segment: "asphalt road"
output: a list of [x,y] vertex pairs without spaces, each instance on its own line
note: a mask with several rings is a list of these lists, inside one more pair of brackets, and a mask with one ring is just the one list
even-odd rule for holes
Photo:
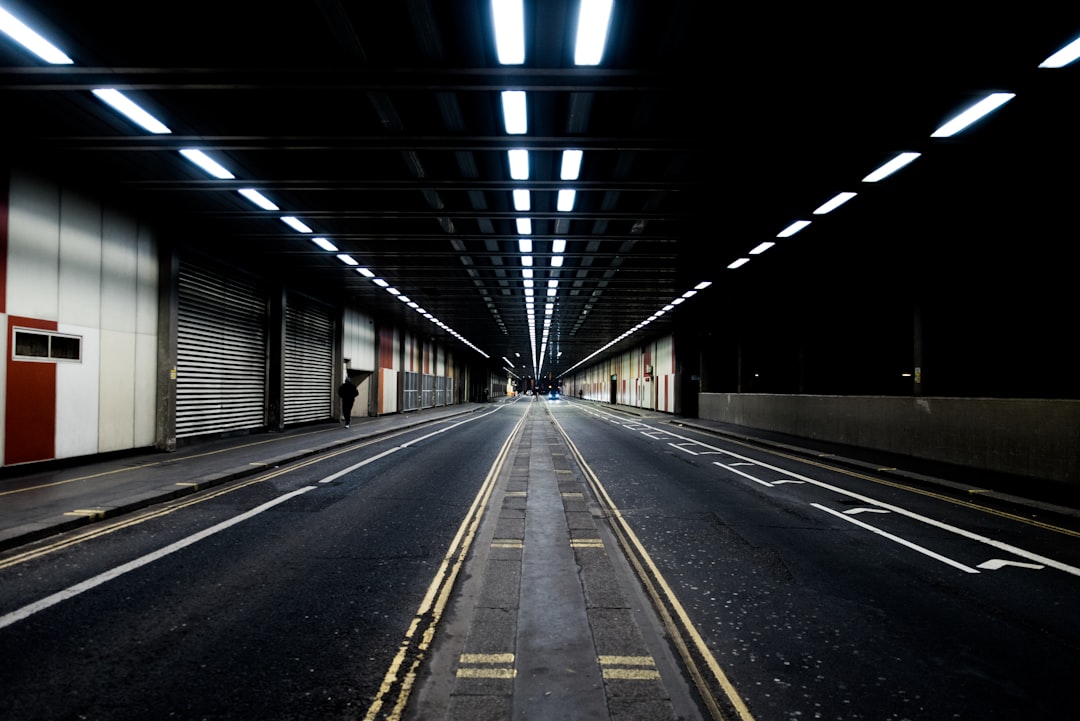
[[580,406],[552,404],[551,409],[671,587],[722,670],[755,719],[901,719],[935,721],[947,719],[1070,720],[1080,718],[1073,668],[1080,651],[1080,536],[1075,528],[1057,527],[980,508],[965,500],[828,467],[827,462],[805,462],[660,422],[643,422],[594,407],[587,415]]
[[581,455],[603,511],[594,517],[624,524],[640,546],[630,551],[648,561],[685,616],[687,644],[700,639],[707,695],[721,700],[727,718],[763,721],[816,719],[1074,721],[1080,717],[1072,670],[1080,648],[1080,530],[980,507],[975,501],[744,445],[657,420],[645,422],[589,404],[540,401],[511,404],[298,463],[0,555],[0,719],[34,719],[364,719],[439,567],[515,423],[527,406],[547,412]]
[[[37,545],[41,556],[0,570],[0,719],[305,719],[363,718],[433,577],[508,432],[520,416],[521,408],[511,407],[419,429],[323,460],[276,471],[94,528],[99,535],[65,547],[73,533]],[[98,585],[36,611],[33,605],[90,580],[102,580]],[[331,480],[331,474],[373,460]],[[194,536],[232,523],[204,538]]]

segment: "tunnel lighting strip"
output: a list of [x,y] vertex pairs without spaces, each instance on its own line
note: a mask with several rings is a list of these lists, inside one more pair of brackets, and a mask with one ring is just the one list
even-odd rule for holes
[[[930,138],[946,138],[951,137],[969,127],[979,120],[997,110],[1015,97],[1015,93],[997,92],[988,95],[945,123],[931,134]],[[879,182],[907,165],[920,156],[918,152],[905,152],[899,154],[863,178],[862,182],[867,183]],[[1037,68],[1062,68],[1080,58],[1080,36],[1049,56],[1039,64]],[[817,215],[823,215],[839,207],[855,196],[857,193],[845,192],[837,195],[813,212]],[[727,269],[737,269],[748,263],[751,259],[747,257],[741,257],[729,264]],[[748,255],[758,255],[773,246],[762,243],[754,248]],[[782,234],[776,237],[789,237]]]
[[560,379],[574,370],[618,343],[644,328],[667,313],[712,285],[712,281],[702,281],[658,310],[650,316],[606,344],[560,374]]
[[[50,64],[74,64],[73,60],[0,6],[0,31]],[[114,109],[149,132],[156,134],[167,134],[172,132],[166,125],[119,91],[109,88],[102,88],[91,91],[94,95]],[[234,179],[235,175],[221,164],[197,148],[186,148],[179,151],[181,155],[215,178],[222,179]],[[253,188],[239,189],[238,193],[262,209],[275,211],[279,210],[277,205]],[[340,253],[338,248],[326,238],[318,237],[311,240],[326,252],[336,253],[339,261],[352,268],[360,263],[346,253]],[[421,309],[424,316],[454,337],[486,358],[490,356],[445,323]],[[312,229],[295,216],[285,215],[279,219],[298,232],[304,234],[314,233]],[[402,299],[401,290],[392,287],[365,267],[356,269],[394,295]],[[523,110],[524,100],[523,94],[520,99]],[[416,310],[418,305],[410,303]]]

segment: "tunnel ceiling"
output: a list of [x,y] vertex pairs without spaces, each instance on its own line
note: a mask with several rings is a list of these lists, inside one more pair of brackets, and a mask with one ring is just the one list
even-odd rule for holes
[[[399,2],[179,3],[76,2],[0,2],[74,61],[53,66],[0,35],[0,96],[4,149],[13,163],[41,168],[119,199],[153,218],[173,242],[345,302],[447,341],[461,353],[514,363],[519,375],[565,371],[586,359],[671,330],[673,322],[706,323],[763,306],[798,309],[849,284],[853,306],[868,289],[895,293],[929,280],[985,271],[1024,278],[1061,263],[1071,242],[1080,70],[1037,66],[1080,34],[1080,13],[1003,6],[977,14],[911,4],[787,8],[684,0],[615,0],[599,64],[574,64],[579,0],[524,0],[524,61],[505,65],[497,57],[490,0],[404,0]],[[992,114],[952,137],[931,137],[944,121],[998,91],[1016,95]],[[144,131],[91,93],[114,88],[166,125],[169,133]],[[504,123],[502,91],[525,91],[527,128],[511,135]],[[904,151],[922,155],[881,182],[864,182],[866,175]],[[213,178],[177,151],[201,149],[235,177]],[[528,179],[512,179],[508,151],[528,150]],[[582,151],[577,179],[561,177],[564,150]],[[827,215],[814,211],[842,191],[858,195]],[[237,192],[255,188],[279,209],[262,209]],[[532,270],[534,317],[529,317],[525,270]],[[577,191],[569,209],[558,207],[559,190]],[[799,220],[813,221],[793,236],[777,237]],[[280,216],[295,216],[312,232],[294,230]],[[515,204],[514,190],[529,190],[529,208]]]

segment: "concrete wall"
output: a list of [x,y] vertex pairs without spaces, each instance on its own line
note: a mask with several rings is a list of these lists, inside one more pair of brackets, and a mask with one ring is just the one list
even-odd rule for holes
[[879,450],[965,466],[1063,482],[1080,483],[1080,401],[1053,400],[761,395],[749,394],[706,393],[699,396],[699,417],[807,438]]

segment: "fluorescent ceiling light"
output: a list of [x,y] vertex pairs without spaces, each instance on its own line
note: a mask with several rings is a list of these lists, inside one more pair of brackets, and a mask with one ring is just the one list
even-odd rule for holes
[[528,238],[522,238],[518,240],[519,246],[519,251],[522,253],[532,253],[532,240]]
[[824,215],[834,210],[856,196],[855,192],[841,192],[812,212],[816,215]]
[[[522,277],[526,279],[530,279],[534,277],[534,273],[533,269],[529,268],[522,268]],[[531,285],[527,285],[527,287],[531,287]]]
[[407,304],[412,302],[410,298],[408,296],[402,295],[398,295],[398,300],[402,302]]
[[532,233],[531,219],[527,218],[520,218],[516,220],[517,233],[524,235],[527,235]]
[[338,248],[331,242],[325,238],[319,237],[315,237],[317,238],[312,238],[312,242],[324,250],[332,252],[338,251]]
[[0,30],[43,60],[51,64],[71,64],[75,61],[5,10],[0,7]]
[[101,100],[149,132],[156,134],[168,134],[172,131],[160,121],[124,95],[115,89],[107,88],[105,89],[93,89],[93,94]]
[[770,241],[766,241],[768,242],[763,242],[750,251],[749,252],[750,255],[758,255],[766,251],[775,245],[775,243]]
[[679,305],[685,302],[687,299],[683,297],[678,297],[680,298],[673,299],[671,304],[674,305]]
[[231,179],[235,177],[232,173],[201,151],[196,149],[182,149],[179,152],[190,161],[214,177],[220,179]]
[[1075,61],[1080,55],[1080,37],[1060,49],[1043,61],[1038,67],[1043,68],[1061,68]]
[[347,265],[353,266],[357,266],[359,265],[357,261],[349,255],[344,253],[342,253],[335,256],[340,260]]
[[862,182],[877,182],[887,177],[901,169],[922,155],[916,152],[906,152],[898,155],[862,179]]
[[547,291],[547,296],[550,297],[555,297],[557,293],[557,289],[555,288],[549,288]]
[[800,220],[792,223],[779,233],[778,233],[776,237],[785,238],[790,237],[802,230],[812,222],[810,221],[804,220]]
[[500,63],[505,65],[520,64],[524,62],[525,47],[524,42],[524,21],[522,0],[492,0],[491,4],[494,24],[497,56]]
[[292,216],[282,216],[281,220],[288,225],[299,232],[304,233],[309,233],[313,230],[298,219]]
[[513,192],[513,202],[516,211],[529,211],[531,208],[531,200],[530,191],[526,189],[515,189]]
[[397,289],[393,287],[387,287],[386,290],[391,294],[396,296],[400,296],[400,290]]
[[930,137],[950,137],[963,130],[980,119],[994,111],[1015,97],[1015,93],[992,93],[955,117],[937,129]]
[[268,210],[279,210],[278,206],[261,194],[256,190],[247,188],[245,189],[239,189],[237,192],[259,207]]
[[533,266],[533,259],[531,255],[526,255],[522,256],[522,266]]
[[528,151],[524,149],[513,149],[508,151],[508,158],[511,178],[515,180],[527,180],[529,177],[529,160]]
[[583,156],[583,150],[564,150],[562,154],[561,172],[560,176],[562,180],[574,180],[578,179]]
[[696,290],[702,290],[707,288],[712,285],[712,281],[705,281],[698,284],[693,288]]
[[572,210],[574,206],[576,197],[576,191],[574,190],[563,189],[558,191],[557,202],[557,210],[561,212],[568,212]]
[[524,91],[503,91],[501,94],[505,129],[508,134],[525,134],[527,130],[527,110],[526,95]]
[[581,0],[575,48],[575,65],[596,65],[600,63],[603,53],[607,35],[612,6],[612,0]]
[[388,287],[389,283],[385,280],[380,278],[372,278],[372,282],[381,287]]
[[691,298],[692,297],[697,294],[697,290],[690,290],[685,292],[682,296],[682,298],[687,299]]
[[554,279],[552,279],[548,281],[548,287],[551,288],[557,288],[559,281]]
[[375,276],[374,272],[369,269],[370,268],[364,267],[360,267],[356,269],[358,273],[368,278],[374,278]]
[[740,258],[728,265],[727,268],[730,269],[736,269],[744,265],[749,262],[750,258]]
[[564,257],[560,255],[556,255],[551,258],[551,267],[563,267]]
[[562,253],[565,251],[567,243],[565,239],[554,239],[552,249],[554,253]]

